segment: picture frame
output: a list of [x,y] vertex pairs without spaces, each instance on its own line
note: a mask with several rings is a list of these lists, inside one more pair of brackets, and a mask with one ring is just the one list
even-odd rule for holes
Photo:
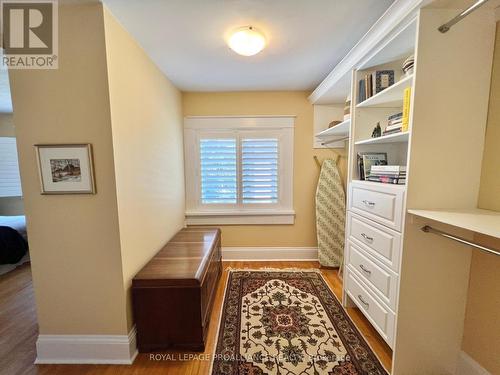
[[388,158],[386,152],[362,152],[357,154],[357,162],[359,179],[364,181],[370,173],[371,167],[373,165],[387,165]]
[[41,190],[41,194],[45,195],[54,194],[96,194],[93,161],[92,148],[91,144],[38,144],[34,145],[37,157]]
[[375,90],[374,94],[378,93],[393,85],[395,83],[395,79],[394,70],[381,70],[375,72]]

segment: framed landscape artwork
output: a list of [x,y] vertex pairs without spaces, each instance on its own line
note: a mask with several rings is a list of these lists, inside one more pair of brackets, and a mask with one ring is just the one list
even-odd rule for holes
[[43,144],[39,145],[35,145],[39,167],[39,172],[42,194],[95,194],[95,186],[93,172],[92,149],[90,144]]

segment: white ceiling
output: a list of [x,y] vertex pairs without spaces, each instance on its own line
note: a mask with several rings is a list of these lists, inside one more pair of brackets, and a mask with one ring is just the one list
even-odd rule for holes
[[[139,43],[153,60],[177,87],[184,91],[292,90],[313,89],[333,68],[368,30],[394,0],[150,0],[146,1],[128,0],[104,0],[105,5]],[[260,53],[252,57],[243,57],[236,54],[226,46],[225,39],[234,28],[251,25],[261,30],[268,38],[268,46]]]

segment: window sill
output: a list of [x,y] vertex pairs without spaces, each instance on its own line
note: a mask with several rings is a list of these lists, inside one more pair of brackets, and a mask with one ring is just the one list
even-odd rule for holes
[[274,210],[270,211],[219,211],[205,212],[207,211],[186,212],[186,225],[261,225],[281,225],[294,224],[295,214],[294,210]]

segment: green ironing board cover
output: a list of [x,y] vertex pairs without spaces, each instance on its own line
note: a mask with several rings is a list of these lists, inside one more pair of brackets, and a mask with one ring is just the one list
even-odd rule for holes
[[325,159],[322,164],[316,192],[316,221],[319,261],[322,266],[333,267],[340,267],[342,263],[343,258],[345,235],[345,195],[343,186],[336,162],[331,159]]

